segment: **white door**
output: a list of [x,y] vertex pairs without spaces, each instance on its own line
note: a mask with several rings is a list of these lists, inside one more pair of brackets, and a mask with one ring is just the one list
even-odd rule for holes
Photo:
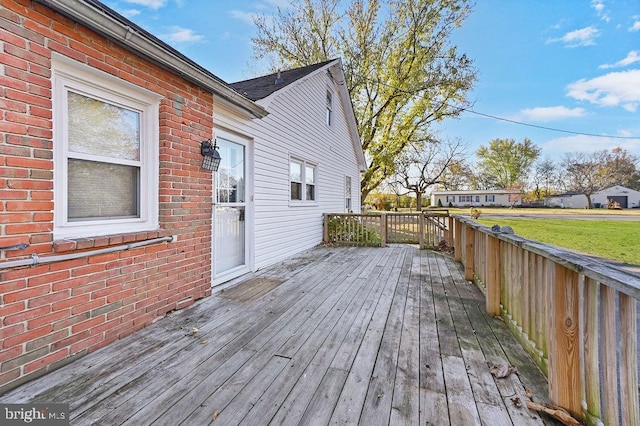
[[214,243],[213,264],[214,284],[218,284],[248,271],[247,238],[247,176],[246,145],[222,138],[216,138],[221,159],[219,170],[215,176],[214,218],[213,222]]

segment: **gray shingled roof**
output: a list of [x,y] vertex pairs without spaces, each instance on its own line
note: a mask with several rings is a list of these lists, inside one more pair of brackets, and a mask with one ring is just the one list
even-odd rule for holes
[[334,59],[323,62],[280,72],[279,80],[278,73],[271,74],[247,80],[237,82],[229,84],[235,91],[251,100],[256,101],[264,98],[294,82],[312,73],[318,69],[336,60]]

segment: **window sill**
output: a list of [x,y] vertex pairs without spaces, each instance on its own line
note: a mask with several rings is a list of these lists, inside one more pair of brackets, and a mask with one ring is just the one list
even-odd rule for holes
[[118,234],[94,237],[80,238],[62,239],[53,241],[53,253],[59,253],[95,248],[101,248],[142,241],[170,236],[170,231],[162,230]]
[[289,203],[289,207],[318,207],[319,204],[317,202],[313,201],[314,202],[298,201],[290,201]]

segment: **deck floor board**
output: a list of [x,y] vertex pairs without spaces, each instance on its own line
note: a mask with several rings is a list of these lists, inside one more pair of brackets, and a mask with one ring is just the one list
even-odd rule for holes
[[[151,326],[0,396],[0,403],[54,402],[69,403],[73,425],[178,425],[235,424],[258,425],[387,425],[418,424],[422,425],[555,424],[513,403],[514,395],[524,400],[525,388],[540,393],[537,398],[544,400],[545,379],[502,322],[485,314],[483,293],[475,286],[464,281],[461,269],[449,256],[408,245],[394,245],[384,248],[320,247],[237,280],[232,285],[182,311],[173,312]],[[498,380],[491,375],[488,363],[509,362],[525,372]]]

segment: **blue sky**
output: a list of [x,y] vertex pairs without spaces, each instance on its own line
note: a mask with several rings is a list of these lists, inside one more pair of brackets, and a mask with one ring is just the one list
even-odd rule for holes
[[[446,121],[440,128],[442,137],[460,138],[467,144],[469,153],[497,138],[530,139],[542,149],[542,155],[557,159],[567,152],[588,151],[621,147],[640,157],[640,1],[633,0],[478,0],[473,12],[461,28],[454,33],[452,39],[459,49],[473,59],[478,70],[478,82],[469,97],[477,114],[466,112],[459,119]],[[289,0],[105,0],[105,3],[226,81],[233,82],[268,72],[259,64],[253,63],[250,37],[254,34],[253,15],[274,13],[277,7],[286,7]],[[603,136],[599,137],[552,131],[531,126],[538,126]],[[490,118],[485,115],[531,124],[527,126]]]

